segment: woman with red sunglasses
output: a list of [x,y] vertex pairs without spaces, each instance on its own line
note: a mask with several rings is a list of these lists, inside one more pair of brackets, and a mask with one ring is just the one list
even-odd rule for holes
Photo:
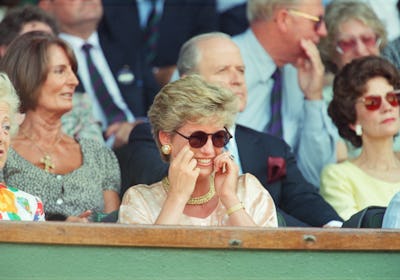
[[329,106],[328,112],[343,138],[349,141],[356,147],[361,147],[361,154],[356,158],[337,164],[328,165],[324,169],[321,176],[321,194],[335,209],[345,221],[357,212],[369,206],[387,206],[392,197],[400,190],[400,156],[393,151],[393,142],[400,129],[399,109],[400,75],[396,68],[389,62],[383,58],[373,56],[369,56],[354,60],[345,66],[336,76],[334,82],[334,94],[333,99]]
[[154,137],[163,159],[170,163],[168,174],[163,180],[151,185],[137,185],[132,187],[125,193],[119,212],[119,222],[135,224],[163,224],[186,225],[219,226],[256,226],[277,227],[277,217],[274,203],[270,195],[253,175],[247,174],[239,176],[239,168],[230,155],[224,148],[232,137],[227,129],[233,125],[239,107],[237,97],[230,91],[206,83],[198,76],[188,76],[166,86],[158,93],[148,113]]

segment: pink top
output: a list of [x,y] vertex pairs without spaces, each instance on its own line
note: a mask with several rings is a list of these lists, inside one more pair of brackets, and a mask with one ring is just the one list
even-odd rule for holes
[[[154,224],[159,214],[167,196],[161,181],[150,185],[139,184],[128,189],[124,196],[119,212],[119,223],[132,224]],[[240,201],[244,204],[246,212],[252,217],[254,222],[259,226],[266,227],[277,227],[277,218],[275,206],[272,198],[268,192],[253,175],[247,173],[239,177],[237,191],[237,195]],[[226,213],[226,209],[220,201],[215,209],[207,218],[201,218],[193,217],[182,214],[179,225],[217,226],[230,226],[228,216]]]

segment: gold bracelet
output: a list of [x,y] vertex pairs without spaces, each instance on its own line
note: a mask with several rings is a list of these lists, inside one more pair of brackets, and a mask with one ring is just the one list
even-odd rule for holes
[[227,213],[228,217],[229,216],[235,212],[236,212],[242,209],[246,209],[245,208],[242,202],[239,203],[229,208],[226,213]]

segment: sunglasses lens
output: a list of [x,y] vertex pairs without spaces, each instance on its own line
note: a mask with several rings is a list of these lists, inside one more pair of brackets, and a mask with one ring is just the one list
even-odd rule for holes
[[379,45],[377,36],[373,34],[369,35],[365,35],[361,37],[358,38],[360,39],[355,38],[351,38],[346,40],[339,40],[337,44],[338,47],[344,52],[348,52],[356,48],[357,44],[357,40],[359,40],[368,48],[370,48],[375,47]]
[[190,135],[189,139],[189,143],[191,147],[195,148],[199,148],[205,145],[208,139],[208,135],[204,132],[200,131],[197,131]]
[[220,148],[224,147],[229,141],[229,137],[227,132],[223,130],[217,132],[212,135],[212,141],[214,146]]
[[314,23],[316,24],[314,26],[315,31],[318,31],[319,30],[321,26],[324,21],[324,20],[323,16],[319,16],[318,18],[320,19]]
[[382,101],[381,96],[366,96],[364,100],[364,104],[366,108],[367,109],[372,111],[375,110],[379,109],[380,106]]
[[368,35],[370,36],[363,36],[362,35],[361,40],[365,46],[370,47],[375,47],[377,43],[377,37],[373,35]]
[[395,93],[389,93],[386,95],[386,99],[390,105],[391,104],[394,108],[395,107],[399,105],[398,100],[398,95]]

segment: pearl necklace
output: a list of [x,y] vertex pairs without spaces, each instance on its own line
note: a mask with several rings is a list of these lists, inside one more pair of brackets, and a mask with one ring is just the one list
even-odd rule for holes
[[[206,203],[212,199],[214,197],[215,193],[214,177],[212,176],[210,176],[210,186],[209,191],[205,194],[201,196],[197,197],[193,197],[188,200],[186,204],[193,205],[201,205]],[[167,193],[169,189],[169,181],[168,177],[164,177],[162,181],[163,187],[164,188]]]

